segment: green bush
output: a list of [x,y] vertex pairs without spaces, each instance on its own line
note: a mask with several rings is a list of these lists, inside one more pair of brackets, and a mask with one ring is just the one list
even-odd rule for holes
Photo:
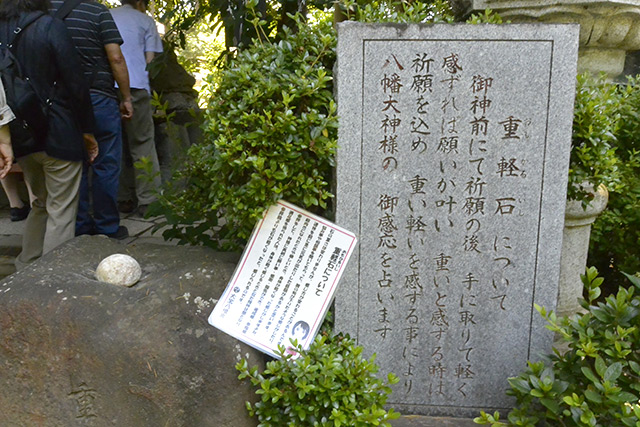
[[506,393],[515,397],[518,405],[509,413],[506,421],[502,422],[497,412],[492,415],[483,412],[474,422],[496,426],[583,426],[596,427],[640,426],[640,328],[640,277],[627,276],[633,285],[628,289],[621,287],[615,295],[607,296],[603,302],[594,303],[600,295],[600,286],[603,280],[592,266],[582,278],[589,299],[580,302],[586,313],[558,319],[554,313],[537,306],[538,310],[549,323],[547,327],[561,337],[568,345],[568,351],[562,353],[556,350],[547,362],[529,363],[529,368],[517,377],[508,379],[511,389]]
[[362,347],[357,347],[349,337],[340,335],[331,337],[325,332],[318,335],[306,352],[294,340],[292,344],[299,356],[295,358],[281,346],[279,351],[281,359],[268,362],[264,371],[260,373],[257,367],[250,368],[244,359],[237,364],[236,369],[240,372],[239,379],[247,379],[258,388],[256,392],[261,398],[253,405],[247,402],[247,407],[251,416],[256,416],[261,426],[267,427],[336,426],[364,427],[371,426],[391,426],[387,421],[398,418],[399,414],[392,410],[386,411],[383,407],[391,391],[389,385],[399,381],[393,374],[389,374],[386,383],[376,377],[378,367],[374,362],[375,356],[369,360],[362,357]]
[[337,128],[336,106],[332,96],[332,79],[330,69],[335,60],[335,32],[328,21],[310,25],[297,21],[296,31],[285,29],[279,42],[256,40],[255,44],[242,51],[223,74],[206,111],[204,128],[205,142],[190,148],[185,165],[174,174],[173,183],[160,196],[150,215],[164,214],[170,227],[162,233],[165,238],[178,238],[183,243],[207,245],[217,249],[234,250],[242,247],[264,210],[281,198],[318,213],[325,212],[331,197],[329,182],[336,148]]
[[618,159],[619,181],[609,186],[609,201],[606,210],[601,214],[593,225],[589,253],[589,265],[595,265],[606,278],[605,283],[615,290],[626,280],[620,271],[640,271],[640,153],[638,140],[640,136],[640,76],[628,79],[628,83],[619,89],[621,99],[620,110],[620,125],[617,131],[616,155]]
[[587,73],[578,75],[575,100],[569,175],[568,198],[588,202],[594,197],[582,187],[582,183],[587,183],[596,188],[603,183],[610,188],[618,184],[619,178],[619,160],[616,156],[616,137],[620,124],[620,116],[621,98],[620,93],[615,85],[606,82],[604,75],[594,77]]

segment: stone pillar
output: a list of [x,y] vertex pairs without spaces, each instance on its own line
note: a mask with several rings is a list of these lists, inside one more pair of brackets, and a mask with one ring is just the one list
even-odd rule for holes
[[571,315],[582,310],[577,300],[582,296],[583,288],[580,276],[585,272],[590,237],[591,225],[597,217],[605,208],[608,201],[608,192],[605,186],[601,185],[590,204],[584,209],[580,201],[570,200],[566,204],[561,261],[561,268],[559,282],[559,292],[556,312],[560,316]]
[[471,14],[488,8],[498,13],[504,20],[514,23],[532,22],[551,23],[580,23],[580,45],[578,65],[578,72],[590,71],[596,74],[604,70],[612,80],[623,72],[626,52],[640,49],[640,0],[526,0],[451,0],[455,13],[460,17],[465,17]]

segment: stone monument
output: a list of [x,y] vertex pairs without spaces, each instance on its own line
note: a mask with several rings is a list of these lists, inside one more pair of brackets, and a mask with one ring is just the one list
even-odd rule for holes
[[340,123],[337,177],[336,223],[354,232],[361,242],[346,270],[336,298],[336,328],[354,336],[369,354],[375,353],[383,375],[391,371],[400,377],[388,404],[403,413],[473,418],[481,410],[508,410],[513,402],[505,395],[508,377],[517,375],[529,360],[549,351],[553,338],[535,309],[535,303],[552,310],[556,305],[568,168],[579,32],[578,25],[377,25],[346,22],[338,26],[337,89]]

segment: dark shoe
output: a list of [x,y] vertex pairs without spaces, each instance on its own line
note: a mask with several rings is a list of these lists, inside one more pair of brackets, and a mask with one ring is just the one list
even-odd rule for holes
[[10,208],[10,218],[12,222],[20,221],[24,220],[28,215],[30,211],[30,207],[29,205],[25,205],[21,208]]
[[119,212],[124,213],[130,213],[134,211],[136,206],[135,202],[131,200],[125,200],[127,201],[122,201],[118,202],[118,208]]
[[118,240],[122,240],[130,236],[129,235],[128,229],[124,226],[119,226],[119,227],[116,232],[112,233],[105,234],[107,237]]
[[149,205],[141,205],[139,206],[138,207],[137,212],[140,217],[145,218],[148,208]]
[[86,235],[92,236],[97,234],[95,228],[88,228],[90,229],[80,230],[76,229],[75,236]]

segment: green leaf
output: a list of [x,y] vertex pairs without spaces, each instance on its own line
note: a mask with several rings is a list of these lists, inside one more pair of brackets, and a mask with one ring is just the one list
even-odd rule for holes
[[545,407],[555,414],[559,414],[561,410],[559,404],[554,400],[546,398],[543,398],[539,400]]
[[607,367],[604,361],[600,356],[596,356],[595,361],[595,367],[596,371],[600,377],[604,379],[604,377]]
[[610,317],[608,313],[603,308],[597,307],[592,307],[591,311],[590,311],[592,315],[602,322],[604,323],[608,323],[610,319]]
[[531,395],[535,397],[541,398],[544,397],[544,393],[538,389],[533,389],[528,393]]
[[512,388],[524,394],[529,394],[531,388],[528,381],[525,380],[521,378],[509,378],[508,381]]
[[635,276],[622,272],[623,275],[627,277],[627,278],[636,288],[640,289],[640,277]]
[[599,382],[599,381],[589,366],[584,366],[580,368],[582,369],[581,370],[585,376],[586,377],[591,381],[595,383],[595,382]]
[[603,379],[610,382],[615,382],[621,374],[622,372],[622,364],[619,362],[615,362],[606,369]]
[[602,398],[599,393],[596,392],[592,390],[585,390],[584,393],[586,398],[591,401],[597,403],[602,403]]
[[638,396],[632,393],[624,391],[621,391],[618,396],[620,398],[620,402],[629,403],[638,403]]

